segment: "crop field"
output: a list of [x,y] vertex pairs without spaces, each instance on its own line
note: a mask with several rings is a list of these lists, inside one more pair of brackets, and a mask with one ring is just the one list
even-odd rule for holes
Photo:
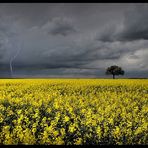
[[132,79],[117,79],[113,80],[111,79],[1,79],[0,82],[0,145],[13,144],[28,144],[35,145],[33,144],[54,145],[94,145],[115,144],[119,145],[124,144],[148,144],[148,80]]

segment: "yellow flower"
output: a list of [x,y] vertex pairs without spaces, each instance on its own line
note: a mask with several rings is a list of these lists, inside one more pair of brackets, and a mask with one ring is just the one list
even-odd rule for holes
[[76,129],[74,125],[70,125],[69,128],[69,132],[73,133]]
[[68,122],[70,120],[68,116],[65,116],[64,118],[64,122]]
[[77,138],[75,142],[75,145],[82,145],[82,138]]
[[[148,125],[147,120],[147,115],[148,109],[147,104],[148,94],[148,80],[136,79],[118,79],[114,80],[108,79],[0,79],[0,122],[1,126],[0,139],[0,144],[41,144],[54,145],[63,144],[77,144],[75,145],[85,144],[87,140],[95,143],[104,142],[104,138],[110,140],[114,139],[114,143],[119,145],[124,143],[125,144],[146,144],[147,140],[147,129]],[[124,136],[127,139],[124,141]],[[71,136],[73,137],[71,141]]]

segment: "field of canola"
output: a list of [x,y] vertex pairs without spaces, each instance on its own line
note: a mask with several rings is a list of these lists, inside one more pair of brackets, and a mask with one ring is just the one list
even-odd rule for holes
[[66,145],[96,144],[102,145],[103,144],[148,144],[148,80],[141,80],[117,79],[113,80],[109,79],[1,79],[0,82],[0,145],[5,144],[25,144]]

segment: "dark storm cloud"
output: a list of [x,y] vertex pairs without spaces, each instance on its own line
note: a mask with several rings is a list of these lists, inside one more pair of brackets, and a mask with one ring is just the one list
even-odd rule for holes
[[148,40],[148,12],[148,4],[142,5],[143,4],[133,7],[124,13],[124,17],[123,22],[119,23],[121,24],[116,24],[109,26],[110,25],[106,26],[105,27],[101,32],[99,32],[96,38],[97,39],[101,41],[107,42],[120,41],[130,41],[139,40],[141,39]]
[[56,35],[60,35],[64,36],[77,32],[77,30],[75,26],[73,25],[71,20],[67,18],[59,17],[55,18],[54,18],[43,26],[44,27],[42,28],[47,30],[49,34]]
[[27,75],[32,76],[47,75],[54,76],[58,75],[63,76],[84,76],[89,77],[104,74],[105,67],[109,66],[113,64],[118,64],[128,71],[137,70],[139,69],[144,71],[148,71],[147,60],[148,48],[147,27],[148,22],[147,8],[145,4],[86,4],[68,4],[64,3],[56,4],[23,4],[0,4],[0,64],[3,72],[5,73],[10,71],[9,67],[10,61],[14,56],[15,58],[12,63],[15,75]]
[[9,44],[9,40],[7,36],[8,36],[8,35],[4,33],[4,32],[0,30],[0,62],[4,62],[3,61],[7,52],[7,49],[9,45],[7,44]]
[[136,8],[125,13],[125,18],[123,24],[123,29],[121,33],[119,33],[119,37],[121,40],[125,40],[129,41],[143,39],[148,40],[148,12],[147,14],[148,10],[148,4],[144,4],[146,5],[142,5],[138,7],[138,5]]
[[4,58],[3,57],[3,55],[5,51],[4,44],[4,40],[0,38],[0,59]]
[[40,26],[44,24],[47,20],[47,19],[51,19],[53,14],[52,15],[53,9],[56,9],[56,4],[50,4],[50,5],[42,3],[35,3],[37,4],[29,3],[8,3],[4,4],[4,3],[0,5],[1,10],[0,11],[0,15],[4,18],[12,18],[12,20],[14,20],[20,23],[21,26],[28,27],[36,26],[36,25]]

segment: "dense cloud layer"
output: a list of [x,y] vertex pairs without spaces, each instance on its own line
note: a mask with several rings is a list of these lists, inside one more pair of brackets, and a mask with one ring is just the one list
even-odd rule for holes
[[117,24],[113,26],[105,26],[105,28],[98,34],[97,39],[103,41],[117,41],[127,41],[142,40],[148,40],[148,12],[147,14],[148,9],[148,5],[146,4],[140,5],[133,7],[133,8],[126,11],[123,18],[123,22],[120,23],[122,24]]
[[104,77],[105,69],[109,66],[115,64],[121,66],[125,69],[126,73],[125,77],[139,76],[143,77],[147,77],[148,68],[147,64],[148,48],[148,5],[146,4],[70,4],[31,4],[0,4],[0,63],[1,75],[6,75],[10,76],[10,62],[12,60],[13,76],[50,76],[59,77],[57,76],[66,77]]

